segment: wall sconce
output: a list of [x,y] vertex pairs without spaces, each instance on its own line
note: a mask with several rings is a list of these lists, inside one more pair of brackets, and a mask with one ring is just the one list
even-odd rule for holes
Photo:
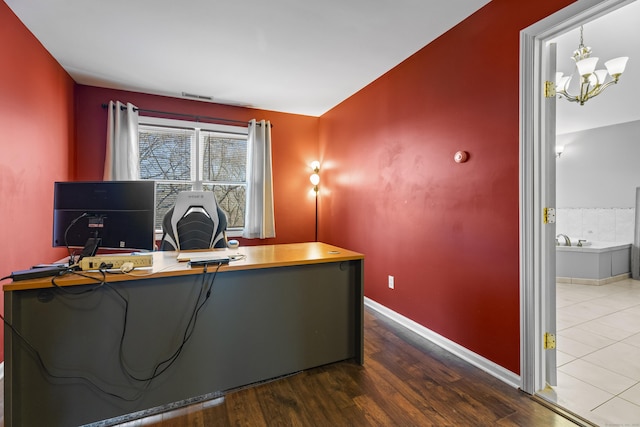
[[564,150],[564,146],[558,145],[557,146],[556,144],[555,149],[556,158],[559,158],[563,152]]
[[317,193],[319,189],[318,186],[320,181],[319,170],[320,166],[320,162],[318,161],[314,161],[311,163],[311,167],[313,171],[313,172],[310,177],[310,181],[314,187],[314,191]]

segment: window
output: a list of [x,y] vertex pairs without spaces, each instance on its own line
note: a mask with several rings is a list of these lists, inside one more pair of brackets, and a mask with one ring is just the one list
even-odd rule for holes
[[247,128],[243,127],[190,122],[140,116],[139,121],[139,131],[140,179],[156,180],[156,229],[161,230],[163,216],[174,204],[178,192],[200,188],[214,192],[219,206],[227,213],[229,230],[239,230],[243,229],[246,197],[247,145]]

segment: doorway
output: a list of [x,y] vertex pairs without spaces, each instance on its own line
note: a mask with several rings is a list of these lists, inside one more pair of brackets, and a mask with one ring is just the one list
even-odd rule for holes
[[521,236],[521,389],[534,396],[555,382],[556,368],[554,348],[545,349],[545,332],[555,333],[555,224],[553,213],[544,208],[555,208],[555,100],[548,101],[543,98],[544,82],[555,80],[551,74],[555,61],[548,52],[548,42],[572,29],[632,2],[633,0],[581,0],[522,31],[521,40]]

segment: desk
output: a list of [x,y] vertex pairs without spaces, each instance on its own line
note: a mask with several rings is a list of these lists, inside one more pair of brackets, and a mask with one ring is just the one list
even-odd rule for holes
[[[108,285],[98,286],[94,280],[74,275],[56,279],[66,292],[52,286],[49,278],[12,283],[4,286],[6,319],[38,352],[46,368],[45,373],[37,357],[16,334],[5,327],[5,426],[74,426],[109,419],[127,420],[127,414],[150,413],[215,397],[223,391],[350,358],[363,364],[363,255],[320,242],[237,248],[220,253],[243,254],[246,258],[221,267],[216,275],[211,265],[205,275],[201,267],[190,269],[186,263],[177,263],[175,252],[154,252],[154,267],[150,271],[134,270],[131,275],[107,275]],[[149,377],[158,363],[168,358],[180,347],[201,289],[210,285],[213,292],[200,311],[190,337],[173,364],[150,383],[131,379]],[[123,337],[125,306],[128,306],[126,332]],[[77,295],[69,295],[81,291],[92,291]]]

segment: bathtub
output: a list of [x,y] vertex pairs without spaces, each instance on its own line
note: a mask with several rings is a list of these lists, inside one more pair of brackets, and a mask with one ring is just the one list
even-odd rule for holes
[[572,246],[556,246],[556,270],[557,282],[596,285],[601,285],[624,279],[630,276],[631,243],[609,242],[586,242],[586,246],[577,247],[578,239],[571,239]]

